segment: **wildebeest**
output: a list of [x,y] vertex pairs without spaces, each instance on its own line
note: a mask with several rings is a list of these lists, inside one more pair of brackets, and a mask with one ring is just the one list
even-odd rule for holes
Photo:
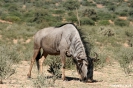
[[[32,57],[29,71],[30,72],[26,75],[29,77],[31,77],[31,71],[36,58],[37,65],[40,73],[42,73],[42,64],[44,60],[47,56],[48,55],[60,55],[61,60],[62,64],[62,79],[65,80],[65,66],[66,56],[72,56],[73,59],[76,65],[77,69],[78,72],[81,77],[81,80],[87,82],[88,80],[91,81],[93,80],[93,59],[89,57],[86,55],[86,51],[82,41],[79,33],[75,25],[73,24],[65,24],[59,27],[50,27],[39,30],[34,36],[34,50],[33,59]],[[44,58],[41,58],[40,56],[41,52],[40,51],[41,47],[43,50],[43,54],[41,56],[44,56]]]

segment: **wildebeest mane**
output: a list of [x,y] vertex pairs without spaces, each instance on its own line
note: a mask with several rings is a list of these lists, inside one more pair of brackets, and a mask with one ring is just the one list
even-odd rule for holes
[[86,34],[85,31],[81,30],[83,29],[82,28],[78,29],[78,31],[80,35],[82,42],[85,48],[85,51],[88,58],[90,55],[91,48],[92,46],[90,42],[89,43],[89,39]]
[[92,46],[89,42],[89,40],[86,34],[85,35],[85,31],[82,30],[82,28],[77,26],[73,23],[65,23],[58,26],[55,26],[55,28],[58,28],[63,26],[67,24],[72,24],[77,30],[78,31],[81,38],[81,40],[84,46],[87,57],[89,57],[91,48]]
[[76,24],[70,23],[66,23],[59,25],[55,26],[55,28],[59,28],[67,24],[71,24],[77,28],[75,25]]

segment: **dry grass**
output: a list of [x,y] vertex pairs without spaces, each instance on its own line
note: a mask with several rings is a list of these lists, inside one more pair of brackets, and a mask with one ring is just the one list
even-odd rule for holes
[[[133,86],[133,74],[132,74],[129,76],[124,73],[121,68],[119,64],[119,63],[114,60],[110,61],[112,62],[101,69],[94,71],[94,79],[100,82],[90,83],[84,83],[79,81],[78,78],[79,77],[77,72],[75,71],[77,70],[66,70],[66,75],[68,79],[68,81],[63,81],[60,79],[58,79],[54,82],[56,83],[49,84],[48,80],[53,80],[50,78],[45,79],[46,76],[47,77],[51,77],[52,75],[47,72],[48,66],[45,66],[43,70],[44,74],[45,72],[45,77],[44,76],[45,81],[50,85],[47,85],[47,87],[45,85],[41,85],[43,86],[38,88],[68,88],[82,88],[80,87],[87,88],[114,88],[114,86],[122,86],[119,88],[125,88],[125,86],[128,86],[128,88],[132,88]],[[31,79],[27,79],[27,75],[26,77],[29,67],[29,62],[25,61],[23,61],[19,64],[15,65],[12,66],[15,68],[16,68],[16,73],[13,75],[8,79],[3,81],[5,83],[1,85],[0,84],[0,88],[32,88],[37,88],[33,85],[36,80],[37,82],[37,76],[38,76],[36,67],[34,65],[32,73],[32,77]]]

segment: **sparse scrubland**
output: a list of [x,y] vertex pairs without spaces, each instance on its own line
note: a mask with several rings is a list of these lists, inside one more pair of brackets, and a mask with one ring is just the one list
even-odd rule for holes
[[[49,70],[53,69],[55,76],[51,76],[47,77],[45,75],[37,77],[28,81],[24,84],[19,82],[19,79],[15,78],[15,75],[18,75],[18,71],[17,66],[23,65],[24,61],[28,64],[30,61],[33,54],[33,36],[39,29],[51,26],[58,26],[65,23],[74,23],[81,32],[82,30],[84,39],[89,42],[90,56],[93,57],[95,51],[98,55],[100,60],[94,64],[95,66],[94,77],[97,80],[106,80],[102,83],[105,88],[110,85],[108,88],[112,88],[116,85],[117,87],[117,81],[120,87],[125,87],[132,88],[133,84],[118,80],[112,80],[113,77],[109,78],[110,80],[100,78],[95,75],[102,76],[100,72],[105,72],[105,76],[111,73],[106,74],[107,69],[117,69],[116,74],[121,70],[123,71],[122,78],[125,74],[127,78],[129,75],[131,79],[124,79],[133,82],[133,23],[133,0],[79,0],[78,2],[75,0],[44,0],[46,1],[40,0],[1,0],[0,3],[0,61],[0,83],[7,84],[9,84],[5,86],[8,88],[15,84],[19,83],[19,86],[15,86],[15,88],[19,87],[24,88],[28,88],[29,86],[35,88],[55,87],[68,88],[64,83],[60,86],[59,84],[63,81],[56,81],[58,77],[56,76],[60,76],[60,71],[59,69],[61,64],[58,56],[48,56],[44,63],[45,67],[50,66]],[[67,70],[67,74],[71,68],[70,74],[74,74],[76,71],[75,66],[71,58],[67,58],[66,66],[68,71]],[[89,88],[86,86],[90,86],[92,88],[100,88],[100,84],[96,83],[91,85],[80,83],[76,81],[79,85],[79,87]],[[26,65],[26,69],[23,74],[25,78],[28,71],[26,70],[30,67]],[[14,78],[18,81],[13,82],[5,81]],[[106,81],[115,84],[111,86],[108,82],[107,84]],[[73,85],[72,88],[77,88],[76,83],[74,87]],[[117,74],[117,79],[121,78]],[[36,76],[37,74],[36,70],[35,72]],[[58,68],[55,68],[56,65]],[[0,84],[0,88],[2,85]],[[25,67],[21,68],[24,69]],[[71,82],[68,83],[72,84]],[[69,75],[72,76],[74,75]],[[109,75],[112,76],[114,75]]]

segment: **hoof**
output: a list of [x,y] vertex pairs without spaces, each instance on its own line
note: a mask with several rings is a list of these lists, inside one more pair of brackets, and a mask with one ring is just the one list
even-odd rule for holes
[[89,80],[85,83],[93,83],[93,80]]
[[93,80],[85,80],[87,81],[80,80],[80,82],[87,83],[93,83]]
[[29,74],[27,74],[27,78],[31,78],[31,75]]
[[3,84],[2,80],[1,79],[0,84]]
[[62,78],[63,81],[67,81],[67,79],[66,78]]

